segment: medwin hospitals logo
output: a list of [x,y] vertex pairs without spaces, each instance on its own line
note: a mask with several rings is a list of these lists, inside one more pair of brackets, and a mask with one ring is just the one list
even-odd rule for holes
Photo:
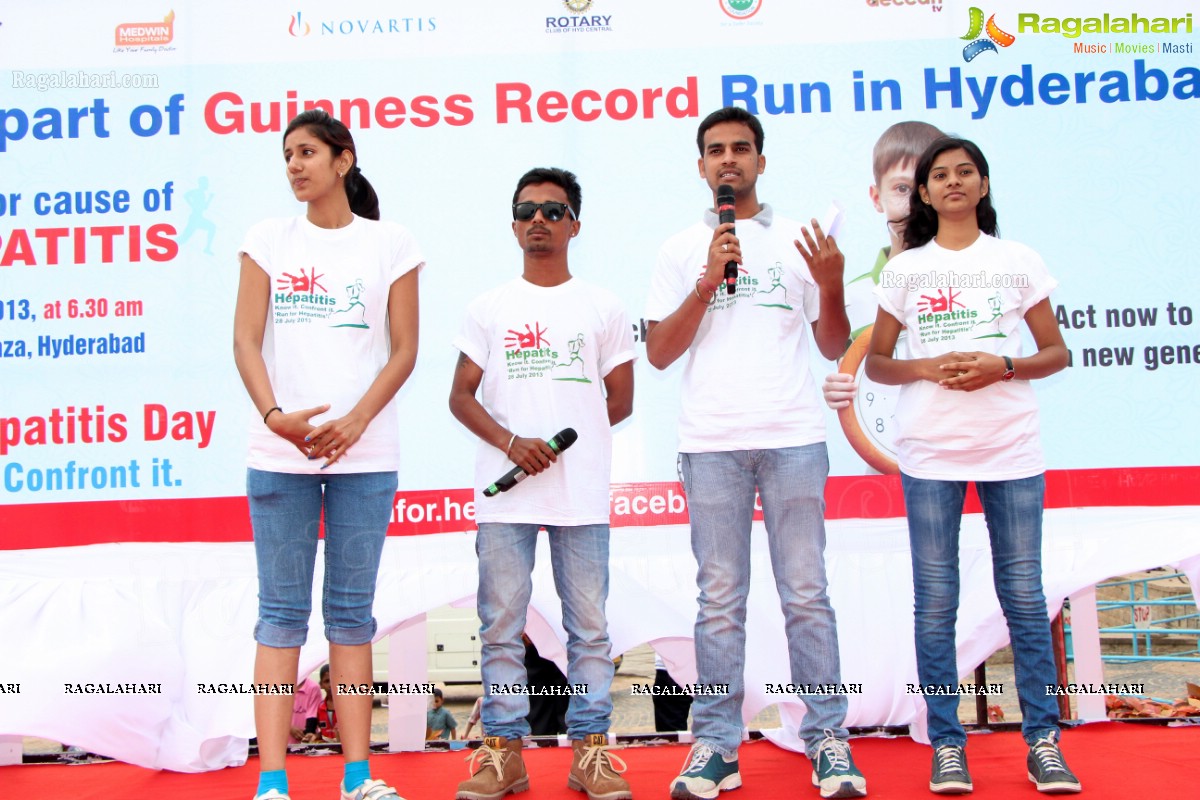
[[746,19],[755,15],[761,8],[764,0],[718,0],[722,10],[725,14],[735,19]]
[[121,23],[115,28],[115,45],[125,47],[137,45],[162,45],[169,44],[173,39],[173,23],[176,16],[172,9],[161,21]]
[[[959,38],[970,41],[963,49],[963,57],[965,62],[969,62],[984,52],[990,51],[998,53],[997,47],[1007,47],[1013,44],[1016,37],[1004,31],[995,23],[995,13],[988,18],[985,26],[984,13],[980,8],[972,6],[969,11],[969,27],[967,33]],[[980,34],[987,34],[985,38]]]

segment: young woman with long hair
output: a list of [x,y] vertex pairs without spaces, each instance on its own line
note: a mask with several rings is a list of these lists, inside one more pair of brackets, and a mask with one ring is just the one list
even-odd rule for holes
[[[297,200],[306,204],[305,215],[264,221],[251,228],[240,251],[241,273],[235,316],[235,361],[255,410],[250,432],[247,487],[259,577],[259,609],[254,684],[295,684],[300,648],[306,641],[319,532],[324,517],[324,582],[322,607],[334,686],[372,684],[371,645],[376,629],[372,608],[379,561],[397,487],[399,442],[395,395],[414,369],[418,340],[418,271],[424,262],[409,232],[397,224],[379,221],[378,198],[359,170],[357,152],[347,127],[319,109],[293,118],[283,136],[287,180]],[[398,796],[384,781],[371,779],[368,764],[372,699],[370,693],[336,695],[345,770],[341,800],[381,800]],[[261,771],[256,800],[287,799],[285,761],[292,697],[258,693],[255,697],[255,715]]]
[[[1069,358],[1048,296],[1057,285],[1039,255],[1024,245],[998,239],[988,163],[976,145],[964,139],[941,138],[929,146],[917,165],[904,251],[889,262],[876,290],[880,303],[865,368],[876,382],[902,385],[897,411],[897,444],[912,554],[918,675],[926,696],[929,733],[934,752],[930,790],[953,795],[973,790],[964,751],[966,737],[958,716],[955,628],[959,595],[958,540],[967,481],[975,481],[991,540],[995,588],[1009,628],[1024,737],[1029,746],[1027,775],[1043,793],[1079,792],[1081,786],[1064,762],[1059,747],[1058,705],[1047,689],[1057,682],[1046,602],[1040,578],[1044,473],[1036,400],[1031,383],[1065,368]],[[1037,352],[1023,355],[1020,324],[1031,332]],[[893,354],[902,326],[908,329],[904,354]]]

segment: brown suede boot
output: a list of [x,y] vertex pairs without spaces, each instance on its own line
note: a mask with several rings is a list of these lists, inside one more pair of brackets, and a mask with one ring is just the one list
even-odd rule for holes
[[572,764],[568,779],[568,788],[586,792],[588,800],[631,800],[632,794],[629,785],[619,774],[626,770],[626,764],[612,752],[605,734],[588,734],[582,741],[574,739]]
[[503,737],[484,737],[483,745],[468,758],[473,777],[459,784],[455,800],[497,800],[508,794],[526,791],[529,787],[529,781],[521,753],[523,744],[521,740],[509,740]]

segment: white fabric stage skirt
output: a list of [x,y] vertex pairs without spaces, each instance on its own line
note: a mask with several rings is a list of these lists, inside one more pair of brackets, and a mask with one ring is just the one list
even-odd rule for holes
[[[251,683],[257,603],[253,545],[238,544],[116,544],[0,553],[0,636],[5,652],[0,667],[0,734],[46,737],[137,765],[191,772],[244,763],[254,728],[250,696],[202,694],[198,684]],[[832,600],[837,614],[844,682],[862,685],[862,693],[849,695],[848,726],[919,724],[924,702],[905,687],[917,681],[912,632],[912,588],[909,551],[904,519],[829,521],[826,559]],[[1057,611],[1064,597],[1110,577],[1161,565],[1178,565],[1200,586],[1200,509],[1193,507],[1054,509],[1045,513],[1044,582],[1050,608]],[[695,566],[685,526],[613,529],[608,614],[614,654],[650,641],[681,684],[696,680],[691,638],[696,606]],[[375,606],[380,638],[416,614],[474,596],[477,578],[473,533],[389,538],[384,551]],[[766,685],[791,682],[782,622],[761,523],[755,523],[747,638],[745,721],[781,698],[767,694]],[[981,515],[964,517],[961,551],[962,593],[957,632],[959,669],[964,676],[1007,641],[1007,632],[992,584],[989,546]],[[538,553],[530,630],[542,653],[566,666],[560,615],[543,536]],[[317,585],[314,589],[314,615],[300,665],[305,672],[327,660]],[[79,694],[68,688],[86,684],[161,684],[159,694]],[[794,724],[803,706],[793,697],[780,703],[783,720]],[[773,738],[788,746],[795,729]]]

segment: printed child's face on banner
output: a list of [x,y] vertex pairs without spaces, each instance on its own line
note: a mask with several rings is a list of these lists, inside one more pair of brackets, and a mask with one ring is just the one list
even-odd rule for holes
[[915,188],[914,183],[915,160],[909,159],[895,164],[882,175],[878,185],[870,186],[869,193],[873,204],[877,212],[884,214],[888,227],[897,238],[902,238],[905,220],[910,212],[910,200]]

